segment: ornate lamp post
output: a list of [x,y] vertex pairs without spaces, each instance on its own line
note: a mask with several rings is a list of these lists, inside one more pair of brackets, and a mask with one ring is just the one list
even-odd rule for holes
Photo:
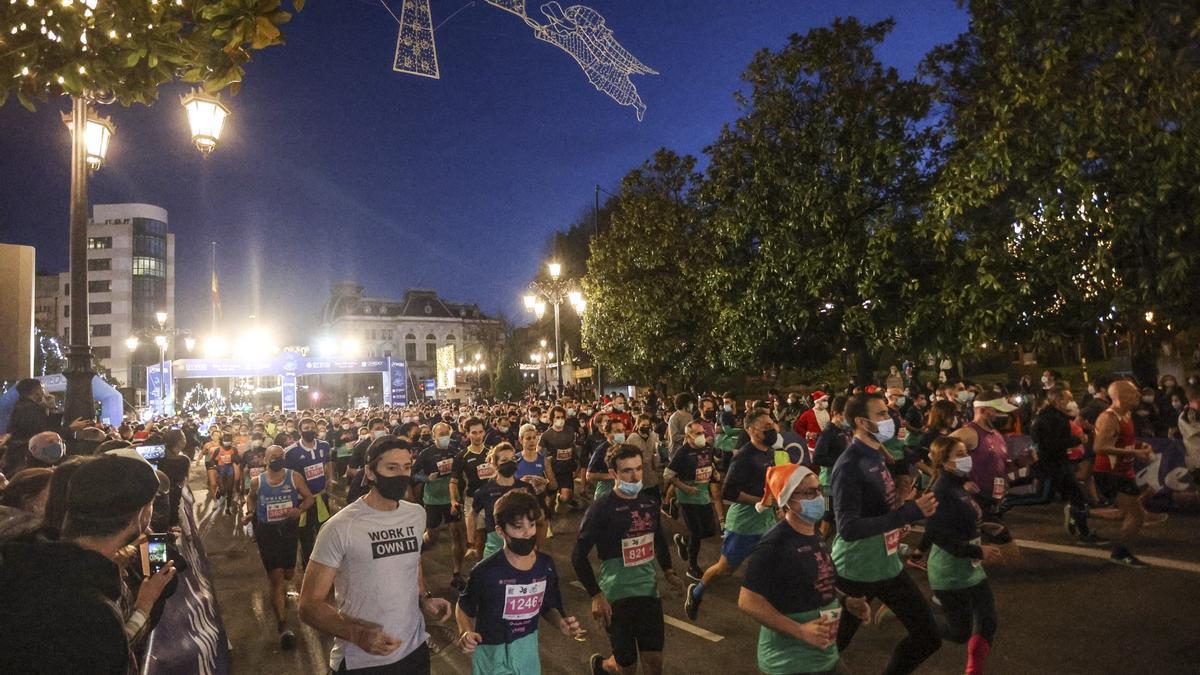
[[[545,281],[535,281],[530,284],[529,291],[524,297],[524,304],[527,310],[532,311],[539,320],[543,317],[548,303],[554,306],[555,339],[555,349],[551,356],[555,354],[561,355],[560,324],[560,304],[569,301],[580,315],[584,311],[585,303],[582,293],[575,288],[574,280],[561,278],[562,267],[558,262],[552,262],[548,264],[550,280]],[[564,385],[561,363],[556,363],[558,390],[562,391]]]

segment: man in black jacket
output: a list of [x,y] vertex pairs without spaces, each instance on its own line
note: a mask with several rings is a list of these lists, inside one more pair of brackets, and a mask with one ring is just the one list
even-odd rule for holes
[[1089,531],[1087,516],[1087,502],[1070,466],[1068,458],[1068,450],[1085,442],[1087,438],[1074,436],[1071,431],[1068,410],[1071,394],[1061,385],[1055,384],[1046,390],[1045,402],[1036,415],[1031,426],[1031,437],[1036,447],[1037,463],[1045,479],[1050,482],[1052,489],[1070,503],[1064,508],[1064,527],[1084,545],[1102,546],[1110,543]]

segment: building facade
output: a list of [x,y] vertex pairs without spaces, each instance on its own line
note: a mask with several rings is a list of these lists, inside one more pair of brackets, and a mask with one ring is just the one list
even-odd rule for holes
[[[156,312],[164,311],[168,313],[167,329],[173,328],[175,315],[175,240],[168,228],[168,212],[163,208],[147,204],[96,204],[87,228],[88,244],[87,268],[90,341],[94,358],[124,386],[122,390],[131,404],[143,403],[145,391],[145,367],[158,361],[158,349],[146,337],[157,332]],[[60,337],[64,345],[70,345],[70,276],[68,272],[55,275],[39,275],[36,286],[36,315],[39,325]],[[131,353],[126,346],[126,339],[135,334],[143,337],[139,349]]]
[[[454,345],[457,357],[469,360],[502,330],[502,322],[482,313],[476,304],[456,303],[441,299],[433,289],[410,289],[398,300],[364,296],[362,285],[351,282],[333,283],[330,299],[322,310],[321,322],[328,337],[339,342],[350,340],[358,342],[365,357],[381,357],[387,355],[406,362],[410,378],[417,382],[436,377],[436,352],[439,347]],[[484,333],[490,333],[493,338],[485,338]]]
[[30,246],[0,244],[0,320],[0,380],[13,381],[29,377],[33,374],[34,360],[33,328],[35,319],[35,250]]

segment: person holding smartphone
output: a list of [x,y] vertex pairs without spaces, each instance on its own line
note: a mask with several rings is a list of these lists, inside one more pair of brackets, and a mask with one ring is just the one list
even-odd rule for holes
[[[763,498],[755,508],[764,512],[776,503],[785,516],[763,536],[748,563],[745,580],[739,594],[738,607],[760,624],[757,648],[757,666],[766,674],[834,672],[839,660],[836,637],[843,608],[836,590],[837,573],[824,539],[817,528],[824,516],[826,505],[818,475],[801,465],[787,464],[768,468]],[[844,598],[845,608],[863,620],[870,620],[870,608],[864,597]]]
[[295,642],[295,633],[286,627],[286,592],[295,570],[297,549],[299,541],[298,521],[300,514],[312,505],[315,498],[304,479],[298,472],[286,468],[283,448],[273,444],[265,451],[266,471],[252,478],[247,495],[247,512],[243,519],[243,524],[253,523],[255,539],[263,565],[269,578],[271,603],[276,619],[281,649],[291,649]]

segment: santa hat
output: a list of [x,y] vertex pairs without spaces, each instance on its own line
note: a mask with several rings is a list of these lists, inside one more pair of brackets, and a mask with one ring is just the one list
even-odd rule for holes
[[814,475],[812,471],[799,464],[786,464],[768,467],[763,497],[755,506],[756,511],[763,512],[775,505],[785,505],[801,482],[808,476]]
[[879,387],[873,384],[869,384],[864,388],[864,392],[868,394],[873,394],[879,391]]
[[822,400],[828,398],[828,394],[820,390],[816,390],[812,392],[812,399],[814,403],[820,402]]

